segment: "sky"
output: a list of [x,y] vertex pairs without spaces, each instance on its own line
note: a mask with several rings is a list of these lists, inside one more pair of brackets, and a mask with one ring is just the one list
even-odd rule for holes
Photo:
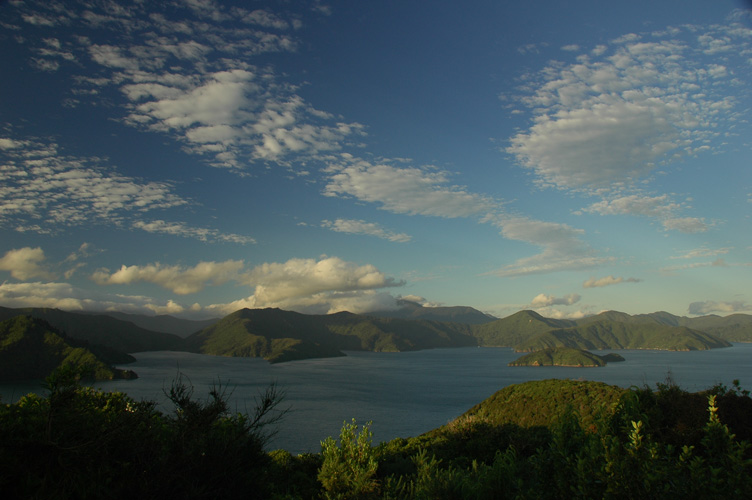
[[350,1],[90,0],[61,2],[0,0],[0,306],[158,314],[189,318],[220,317],[244,307],[273,307],[313,314],[388,310],[404,298],[428,306],[470,306],[500,318],[528,308],[549,317],[576,318],[612,309],[634,314],[664,311],[683,316],[752,312],[752,96],[752,9],[742,0],[636,0],[603,5],[601,1]]

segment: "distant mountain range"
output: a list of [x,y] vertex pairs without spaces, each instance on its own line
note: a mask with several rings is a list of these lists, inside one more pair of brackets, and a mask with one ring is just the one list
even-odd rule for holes
[[277,309],[242,309],[221,319],[198,322],[163,316],[154,317],[119,313],[81,313],[42,308],[13,309],[0,307],[0,321],[19,316],[30,316],[47,322],[70,339],[86,342],[92,351],[104,352],[112,364],[122,364],[134,359],[125,353],[162,350],[177,350],[227,356],[261,357],[273,362],[344,355],[344,351],[405,351],[446,347],[489,346],[509,347],[521,352],[532,352],[550,348],[700,350],[730,346],[729,342],[752,342],[752,315],[736,314],[724,317],[711,315],[695,318],[680,317],[664,312],[634,315],[612,311],[576,320],[551,319],[526,309],[500,320],[469,307],[428,308],[409,301],[402,301],[400,310],[358,314],[345,312],[328,315],[308,315]]

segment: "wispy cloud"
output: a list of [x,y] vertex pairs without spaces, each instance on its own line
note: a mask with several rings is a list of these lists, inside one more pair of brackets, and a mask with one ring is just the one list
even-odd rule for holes
[[544,273],[592,268],[610,261],[613,259],[601,257],[580,238],[585,232],[564,224],[545,222],[523,217],[513,217],[511,218],[501,218],[497,224],[501,227],[501,232],[504,237],[515,240],[526,242],[542,248],[542,252],[532,256],[519,259],[515,262],[491,273],[503,277],[510,277]]
[[451,218],[477,216],[482,216],[499,208],[499,204],[490,198],[469,191],[464,187],[451,184],[449,173],[438,170],[413,167],[399,167],[384,163],[373,163],[344,154],[343,165],[332,164],[328,170],[330,176],[324,191],[325,196],[341,197],[352,197],[361,201],[380,204],[382,209],[395,213]]
[[362,220],[342,219],[341,218],[334,221],[325,220],[321,222],[322,227],[328,228],[333,231],[354,234],[361,234],[368,235],[395,242],[407,242],[411,240],[411,236],[404,233],[398,233],[391,231],[385,229],[378,224],[374,223],[370,223]]
[[147,222],[145,221],[135,221],[131,226],[137,229],[152,233],[158,233],[196,239],[201,241],[212,242],[222,242],[242,244],[252,244],[256,243],[254,238],[233,233],[224,233],[215,229],[194,227],[182,222],[170,222],[159,219]]
[[637,283],[643,281],[639,279],[633,278],[614,277],[613,275],[611,275],[600,278],[591,277],[583,283],[583,288],[596,288],[614,285],[624,283]]
[[532,171],[540,185],[604,197],[603,201],[595,203],[584,211],[601,214],[630,214],[658,218],[665,229],[700,233],[709,225],[702,217],[684,217],[678,213],[684,208],[666,195],[646,196],[636,186],[658,168],[685,157],[719,151],[723,146],[722,130],[741,122],[741,112],[735,109],[736,95],[741,87],[732,68],[745,65],[744,55],[752,46],[750,31],[733,22],[726,26],[676,28],[660,33],[627,35],[577,57],[575,63],[553,62],[528,83],[520,102],[532,112],[532,124],[512,137],[506,151],[514,156],[519,164]]
[[674,259],[689,259],[709,257],[728,254],[732,247],[726,247],[714,249],[704,248],[701,248],[690,250],[680,255],[672,256],[669,258]]
[[[68,62],[69,70],[81,72],[72,91],[78,97],[99,101],[106,87],[118,89],[122,98],[107,94],[107,103],[120,107],[124,123],[142,130],[164,134],[183,144],[186,151],[205,157],[211,166],[245,170],[255,161],[280,163],[291,167],[291,158],[314,158],[321,154],[342,149],[350,138],[364,135],[363,127],[356,123],[347,123],[328,113],[317,110],[296,94],[296,86],[279,80],[269,65],[254,66],[254,59],[262,54],[295,51],[298,43],[290,33],[290,28],[301,26],[297,18],[288,19],[267,9],[248,10],[241,7],[230,8],[218,3],[194,1],[167,5],[137,2],[115,6],[85,2],[68,4],[64,10],[56,10],[40,3],[19,6],[20,16],[16,22],[34,24],[42,35],[40,44],[26,39],[38,67],[53,72]],[[60,24],[77,27],[66,31],[68,38],[56,30],[54,38],[43,29]],[[55,11],[49,16],[30,16],[32,12]]]
[[748,311],[752,311],[752,304],[739,301],[719,302],[717,301],[698,301],[690,304],[688,309],[690,314],[695,315],[704,315],[718,313],[735,313]]

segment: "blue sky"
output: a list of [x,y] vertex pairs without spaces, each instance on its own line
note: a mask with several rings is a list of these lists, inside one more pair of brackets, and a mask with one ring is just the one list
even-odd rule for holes
[[551,317],[578,317],[613,309],[635,314],[663,310],[679,315],[752,313],[752,194],[750,98],[752,63],[752,13],[742,1],[638,1],[617,3],[537,1],[229,2],[195,0],[114,2],[89,0],[75,2],[5,1],[0,8],[0,305],[160,314],[197,318],[222,316],[242,307],[275,307],[309,313],[390,309],[403,297],[430,306],[468,305],[501,317],[529,308]]

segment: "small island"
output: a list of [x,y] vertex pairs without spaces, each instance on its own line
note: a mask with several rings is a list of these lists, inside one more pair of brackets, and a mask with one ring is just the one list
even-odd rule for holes
[[561,347],[543,349],[529,353],[508,364],[508,366],[551,366],[574,367],[600,367],[604,366],[609,362],[615,362],[624,361],[624,358],[618,354],[612,353],[601,356],[597,355],[585,350]]

